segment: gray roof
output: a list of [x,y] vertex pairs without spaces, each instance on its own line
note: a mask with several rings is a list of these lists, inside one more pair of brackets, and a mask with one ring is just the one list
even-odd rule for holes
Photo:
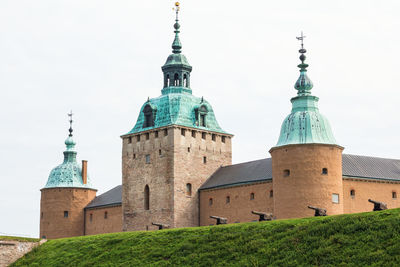
[[121,205],[122,201],[122,186],[120,185],[98,196],[85,207],[86,209],[93,208],[103,207],[106,206]]
[[[268,180],[272,180],[272,167],[271,158],[248,162],[222,167],[217,170],[200,188],[200,190],[216,188],[220,187],[231,186]],[[343,154],[342,164],[343,170],[343,176],[373,179],[393,180],[400,181],[400,160],[394,159],[389,159],[365,156]]]

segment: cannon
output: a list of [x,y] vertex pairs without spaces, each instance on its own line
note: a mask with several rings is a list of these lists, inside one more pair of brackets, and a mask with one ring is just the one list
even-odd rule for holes
[[387,204],[382,202],[376,201],[369,199],[368,200],[368,201],[374,204],[374,208],[373,211],[377,211],[386,210],[387,208]]
[[255,211],[251,211],[251,213],[259,216],[259,221],[270,221],[272,220],[273,214],[271,213],[267,213]]
[[315,212],[314,216],[327,216],[327,213],[326,209],[324,209],[312,206],[308,206],[309,209],[315,210]]
[[152,225],[158,226],[159,230],[161,230],[165,228],[169,228],[169,225],[160,223],[156,223],[152,222]]
[[209,216],[211,217],[209,218],[216,219],[216,225],[225,224],[227,224],[227,218],[225,218],[217,216]]

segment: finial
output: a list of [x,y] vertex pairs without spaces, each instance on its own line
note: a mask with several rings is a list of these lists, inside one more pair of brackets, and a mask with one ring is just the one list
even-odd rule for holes
[[299,58],[301,60],[301,64],[297,65],[300,69],[300,76],[296,82],[295,85],[295,89],[298,90],[298,95],[310,95],[310,90],[312,89],[313,85],[312,81],[309,78],[306,74],[307,70],[308,64],[304,63],[304,62],[306,58],[305,53],[307,52],[305,48],[304,47],[304,38],[307,37],[303,35],[303,32],[301,32],[301,36],[300,37],[296,37],[297,40],[301,41],[301,48],[299,51],[301,54]]
[[180,3],[178,2],[175,3],[175,8],[172,9],[175,10],[176,14],[176,21],[174,25],[175,31],[175,38],[172,45],[173,51],[174,54],[178,54],[181,53],[182,46],[180,41],[179,38],[179,33],[180,33],[179,29],[180,27],[178,15],[179,15],[180,7]]
[[148,102],[150,102],[150,99],[148,95],[147,103]]
[[299,65],[299,68],[304,68],[304,69],[308,67],[308,65],[306,64],[304,64],[304,62],[306,58],[306,56],[304,54],[307,52],[305,48],[304,50],[304,38],[307,37],[303,35],[303,32],[301,32],[301,36],[300,37],[296,37],[296,39],[301,41],[301,50],[300,48],[299,53],[301,53],[301,56],[299,57],[302,63],[303,64]]
[[72,116],[73,116],[72,109],[69,114],[68,113],[70,126],[69,131],[69,135],[70,137],[74,136],[72,134],[73,131],[72,126],[72,121],[73,123]]
[[202,104],[204,101],[204,99],[202,95],[201,102]]

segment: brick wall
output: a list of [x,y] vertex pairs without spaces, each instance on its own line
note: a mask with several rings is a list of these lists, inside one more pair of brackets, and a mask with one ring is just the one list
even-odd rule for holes
[[106,233],[118,232],[122,232],[122,209],[121,205],[117,206],[106,207],[87,209],[85,213],[86,218],[85,221],[85,235],[92,235]]

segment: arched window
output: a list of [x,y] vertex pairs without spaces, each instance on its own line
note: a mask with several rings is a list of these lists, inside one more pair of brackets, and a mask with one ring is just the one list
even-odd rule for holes
[[144,122],[143,127],[145,128],[154,126],[154,120],[153,111],[152,107],[148,104],[144,107],[143,111],[144,115]]
[[174,79],[174,86],[179,86],[179,75],[176,73],[175,72]]
[[191,196],[192,194],[192,185],[189,183],[187,183],[186,186],[186,194],[187,196]]
[[104,219],[107,219],[108,217],[108,212],[106,210],[104,214]]
[[250,200],[254,200],[255,196],[254,192],[253,194],[252,192],[250,195]]
[[209,198],[209,206],[212,206],[213,204],[213,198]]
[[350,195],[353,199],[355,196],[355,190],[353,189],[351,190],[350,191]]
[[146,185],[144,191],[144,208],[145,210],[149,210],[150,204],[150,192],[149,187],[150,186]]
[[227,204],[230,203],[230,196],[227,196],[226,198],[226,202]]
[[394,190],[392,193],[392,198],[395,199],[397,198],[397,194]]
[[187,79],[187,75],[185,73],[183,76],[183,85],[184,87],[188,87]]
[[169,87],[170,85],[170,76],[168,73],[166,76],[164,87]]
[[197,118],[198,120],[198,125],[202,127],[206,127],[207,123],[206,120],[206,116],[208,112],[207,107],[204,105],[202,105],[198,110]]
[[273,196],[273,190],[270,190],[270,198],[274,197]]

